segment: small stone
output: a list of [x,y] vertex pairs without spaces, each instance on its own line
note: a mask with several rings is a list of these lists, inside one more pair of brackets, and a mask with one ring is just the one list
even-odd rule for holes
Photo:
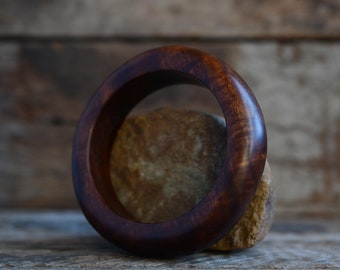
[[226,251],[233,250],[239,250],[249,248],[255,245],[262,240],[263,240],[269,231],[273,221],[274,211],[274,193],[270,168],[268,162],[266,162],[263,174],[254,197],[251,203],[242,217],[229,233],[211,247],[212,250],[222,250]]
[[[127,118],[118,132],[113,145],[111,157],[111,180],[119,199],[134,218],[142,222],[151,223],[161,222],[174,219],[188,211],[192,208],[208,193],[221,169],[226,146],[226,128],[224,119],[214,115],[193,111],[167,109],[163,108],[148,113]],[[227,250],[242,249],[250,247],[262,240],[269,230],[272,222],[273,210],[273,194],[270,170],[267,163],[254,199],[244,215],[234,227],[230,233],[215,244],[211,248],[215,250]]]

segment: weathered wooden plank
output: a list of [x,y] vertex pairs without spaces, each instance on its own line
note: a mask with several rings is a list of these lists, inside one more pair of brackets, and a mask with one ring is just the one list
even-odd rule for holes
[[[0,184],[0,207],[75,207],[70,168],[70,156],[73,132],[80,114],[94,90],[112,70],[131,57],[144,50],[170,43],[164,42],[129,43],[113,42],[79,43],[45,42],[41,43],[31,42],[24,43],[2,42],[0,46]],[[232,65],[244,78],[254,91],[263,110],[267,124],[269,139],[269,158],[277,188],[278,210],[289,212],[300,208],[299,212],[339,215],[339,197],[340,143],[339,139],[340,99],[339,77],[340,73],[340,43],[324,42],[288,42],[284,43],[268,42],[254,43],[250,42],[234,43],[236,42],[194,43],[181,43],[211,52]],[[143,107],[148,108],[159,105],[170,105],[200,109],[219,113],[218,107],[209,92],[182,86],[175,91],[166,91],[159,97],[155,96],[144,103]]]
[[272,230],[262,243],[253,248],[242,251],[229,253],[217,252],[202,252],[181,258],[169,260],[159,260],[135,257],[113,246],[100,237],[87,223],[81,213],[77,212],[17,212],[1,211],[0,216],[0,268],[29,269],[37,267],[41,269],[76,269],[80,268],[103,269],[139,269],[143,268],[152,269],[257,269],[334,269],[340,267],[339,249],[340,243],[339,220],[280,220],[275,222]]
[[[72,45],[58,44],[23,44],[19,46],[13,42],[0,45],[0,49],[5,57],[0,66],[0,172],[1,178],[0,207],[76,207],[71,176],[71,153],[72,139],[76,124],[81,112],[95,89],[113,69],[137,53],[148,48],[157,45],[146,44],[138,46],[127,46],[123,44]],[[184,88],[179,88],[176,93],[168,92],[161,99],[156,97],[146,102],[144,107],[149,107],[160,103],[166,105],[177,104],[183,102],[181,93]],[[184,93],[185,101],[191,100],[191,106],[201,107],[203,99],[207,109],[212,107],[206,101],[216,102],[208,91],[202,91],[202,95],[197,97],[196,91],[191,90]]]
[[269,0],[235,0],[231,1],[217,0],[208,1],[200,0],[131,0],[127,1],[121,0],[72,0],[50,1],[36,0],[28,2],[23,0],[1,0],[0,25],[0,35],[8,37],[106,37],[113,38],[117,37],[134,38],[148,37],[185,38],[299,38],[311,37],[324,38],[340,38],[340,1],[336,0],[311,1],[307,0],[299,1],[289,0],[273,2]]
[[1,185],[0,196],[0,207],[34,208],[38,207],[51,208],[61,208],[76,207],[77,205],[72,186],[72,181],[70,169],[71,163],[71,147],[74,130],[74,126],[57,127],[59,126],[29,125],[22,123],[9,122],[0,124],[0,181]]

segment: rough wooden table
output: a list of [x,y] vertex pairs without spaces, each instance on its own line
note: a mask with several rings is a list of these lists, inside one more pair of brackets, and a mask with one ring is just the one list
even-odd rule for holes
[[76,269],[81,268],[104,269],[177,269],[184,269],[191,268],[204,269],[208,268],[217,269],[254,269],[258,268],[275,269],[329,269],[340,268],[340,220],[301,220],[277,220],[274,224],[272,230],[265,240],[255,247],[244,251],[228,253],[219,253],[207,251],[181,258],[170,260],[162,260],[139,258],[118,249],[99,236],[88,224],[80,211],[51,211],[47,212],[15,211],[1,210],[0,215],[0,268],[17,269],[29,269],[33,268],[46,269]]

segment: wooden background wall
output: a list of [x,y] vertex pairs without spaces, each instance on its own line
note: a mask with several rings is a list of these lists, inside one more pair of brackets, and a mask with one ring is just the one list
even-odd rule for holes
[[[284,215],[315,215],[340,216],[340,0],[285,0],[281,1],[261,0],[171,0],[30,0],[0,0],[0,208],[77,208],[71,180],[70,159],[73,132],[80,114],[94,90],[112,70],[139,52],[162,45],[177,44],[192,46],[213,53],[234,67],[253,89],[263,110],[267,125],[269,140],[269,157],[275,181],[277,197],[277,213]],[[159,103],[191,103],[200,108],[212,111],[216,110],[213,103],[205,98],[205,94],[195,95],[190,90],[183,92],[179,91],[164,95]]]

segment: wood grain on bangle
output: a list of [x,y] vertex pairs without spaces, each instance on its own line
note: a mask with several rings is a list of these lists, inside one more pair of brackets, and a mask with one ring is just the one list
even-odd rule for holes
[[[253,94],[244,81],[228,66],[213,56],[194,49],[177,46],[170,46],[151,50],[137,56],[113,72],[99,88],[90,101],[82,115],[75,135],[73,147],[73,177],[76,194],[83,211],[92,226],[105,238],[122,248],[139,255],[157,257],[172,257],[186,255],[209,247],[227,233],[241,217],[254,195],[264,167],[266,158],[266,131],[261,111]],[[222,169],[209,193],[190,211],[173,220],[152,224],[142,223],[133,219],[118,200],[110,180],[110,151],[117,131],[131,109],[147,95],[165,86],[183,83],[197,84],[207,87],[218,100],[227,123],[227,149]]]

